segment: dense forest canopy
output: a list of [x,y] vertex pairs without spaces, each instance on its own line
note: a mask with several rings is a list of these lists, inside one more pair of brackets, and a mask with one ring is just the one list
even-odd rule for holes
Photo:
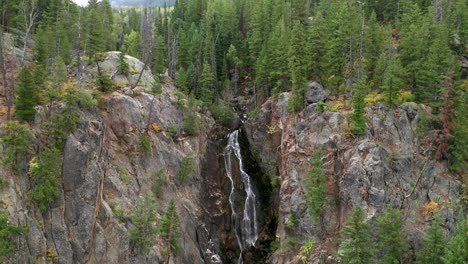
[[[70,0],[0,0],[0,71],[3,87],[1,94],[7,106],[6,118],[22,121],[10,123],[11,131],[23,131],[9,141],[20,143],[30,137],[27,124],[35,120],[35,106],[65,101],[64,118],[48,125],[51,132],[37,165],[30,172],[41,189],[31,195],[44,209],[61,192],[49,186],[59,186],[49,167],[60,173],[60,166],[48,166],[60,156],[66,136],[78,125],[78,109],[97,105],[102,95],[116,90],[112,77],[100,69],[107,51],[120,51],[118,71],[123,74],[130,72],[124,54],[138,58],[157,77],[154,93],[160,93],[161,82],[172,82],[203,111],[209,112],[219,123],[228,125],[236,102],[254,114],[265,100],[289,92],[288,110],[293,113],[300,113],[307,105],[305,98],[309,82],[314,81],[331,90],[333,104],[317,103],[319,111],[342,111],[350,121],[349,136],[356,137],[372,132],[367,126],[366,107],[381,106],[398,114],[396,105],[411,102],[428,106],[427,116],[420,122],[421,132],[427,136],[421,144],[430,145],[432,158],[446,162],[466,187],[468,148],[467,108],[468,70],[468,4],[466,0],[197,0],[139,0],[89,0],[87,7],[81,7]],[[386,223],[402,221],[401,216],[390,212],[380,225],[384,237]],[[83,81],[85,67],[97,67],[95,81]],[[362,212],[356,211],[352,213],[356,225],[366,229]],[[10,155],[13,164],[18,153],[26,155],[33,146],[27,146]],[[350,237],[360,235],[349,225],[346,231]],[[343,258],[352,257],[351,244],[343,254]],[[7,47],[7,36],[16,48]],[[368,260],[373,252],[367,252],[363,258]],[[320,173],[316,173],[316,182],[320,182]],[[466,193],[461,201],[466,203]]]

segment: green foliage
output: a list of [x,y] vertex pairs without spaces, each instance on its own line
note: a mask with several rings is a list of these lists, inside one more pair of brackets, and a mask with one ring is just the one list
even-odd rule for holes
[[7,179],[1,178],[0,179],[0,190],[1,192],[4,188],[9,186],[9,181]]
[[201,118],[195,113],[191,112],[185,115],[183,127],[185,132],[190,136],[198,136],[202,128],[202,123]]
[[146,194],[142,200],[139,200],[135,208],[131,211],[130,215],[130,219],[132,224],[129,234],[129,238],[130,244],[134,250],[140,251],[144,253],[148,253],[150,249],[154,244],[156,240],[156,235],[158,232],[156,225],[157,219],[156,215],[157,211],[157,205],[155,199],[152,194]]
[[69,134],[76,130],[78,126],[81,122],[80,117],[75,108],[71,107],[67,107],[62,111],[63,112],[53,116],[51,121],[48,125],[49,133],[49,137],[53,140],[54,146],[60,149],[63,148],[64,143]]
[[213,88],[213,84],[214,80],[212,71],[211,67],[208,63],[204,63],[203,66],[202,71],[199,82],[199,87],[197,95],[197,98],[203,101],[206,105],[210,105],[212,102],[214,94]]
[[235,118],[235,114],[234,113],[228,105],[219,100],[218,100],[210,107],[210,111],[213,116],[213,117],[217,123],[222,125],[226,127],[231,127]]
[[48,205],[61,195],[60,180],[62,165],[62,154],[57,148],[45,148],[37,159],[33,158],[29,164],[29,174],[33,182],[33,186],[28,194],[29,198],[37,203],[41,212],[45,212]]
[[188,73],[184,68],[180,68],[176,73],[176,77],[175,84],[177,87],[185,93],[188,93],[189,91],[189,77]]
[[165,169],[161,169],[155,173],[155,176],[154,193],[156,197],[157,198],[161,198],[163,197],[164,187],[166,186],[167,182],[167,174]]
[[468,81],[464,80],[456,85],[456,96],[452,99],[454,104],[454,113],[451,119],[453,125],[450,130],[450,134],[453,136],[449,140],[449,146],[448,146],[450,154],[449,164],[452,171],[460,173],[467,171],[468,167],[468,148],[466,147],[468,144],[468,111],[466,111],[466,106],[468,103]]
[[288,111],[293,112],[297,112],[301,111],[304,107],[305,105],[305,101],[303,97],[303,95],[298,92],[294,92],[294,90],[291,96],[288,101]]
[[384,74],[383,84],[384,92],[389,106],[391,106],[397,102],[397,98],[398,94],[404,83],[403,77],[404,75],[404,70],[401,64],[399,59],[393,55],[389,55],[387,64],[388,64]]
[[162,85],[160,82],[154,81],[152,84],[151,89],[151,93],[155,95],[160,94],[163,92]]
[[401,229],[404,221],[402,212],[393,208],[389,208],[377,219],[376,232],[377,241],[376,246],[378,252],[377,263],[388,264],[400,263],[400,261],[407,249],[407,242],[405,237],[405,233]]
[[133,31],[133,30],[125,37],[125,41],[124,45],[126,48],[126,53],[134,57],[139,58],[141,57],[142,48],[143,46],[142,39],[139,32]]
[[354,111],[351,116],[352,124],[352,133],[355,135],[364,135],[366,127],[365,105],[365,98],[367,91],[367,86],[364,81],[362,81],[355,86],[353,96],[353,103]]
[[7,214],[1,211],[0,216],[0,257],[10,256],[13,250],[15,245],[14,238],[28,231],[26,227],[10,225]]
[[443,258],[443,264],[466,264],[468,257],[467,249],[468,247],[468,223],[465,219],[459,222],[456,230],[451,239],[446,247],[446,252]]
[[321,150],[316,150],[310,160],[310,164],[311,168],[308,173],[308,176],[305,183],[306,187],[305,197],[312,216],[312,220],[316,222],[320,220],[322,216],[323,210],[323,205],[327,202],[326,191],[326,180],[323,167],[323,156]]
[[291,252],[295,249],[298,243],[298,242],[297,238],[293,237],[289,237],[281,241],[280,246],[280,250],[282,253],[286,253]]
[[317,104],[317,110],[320,114],[321,113],[325,111],[327,106],[326,103],[323,102],[323,100],[320,100]]
[[98,88],[99,91],[104,93],[113,92],[116,87],[115,83],[111,80],[110,76],[106,74],[101,74],[103,75],[98,75],[96,78],[95,84]]
[[277,175],[271,175],[270,178],[270,183],[273,189],[276,189],[280,187],[280,177]]
[[432,225],[427,229],[425,238],[424,239],[423,248],[418,252],[417,261],[418,264],[437,264],[442,263],[443,258],[445,253],[446,243],[447,242],[441,225],[440,216],[437,215],[432,223]]
[[19,163],[19,159],[23,157],[28,154],[32,153],[33,143],[33,136],[29,127],[27,124],[21,124],[17,121],[7,121],[5,128],[5,134],[1,137],[1,141],[5,147],[3,152],[4,156],[2,162],[3,166],[11,166],[16,171],[20,170]]
[[373,263],[372,259],[373,255],[372,243],[370,233],[370,224],[366,222],[364,213],[360,207],[357,206],[353,208],[351,215],[348,220],[345,227],[342,229],[343,239],[341,243],[339,248],[338,253],[343,263],[357,264]]
[[124,75],[128,75],[130,70],[129,64],[127,62],[125,58],[125,53],[123,52],[122,51],[119,55],[119,61],[118,59],[119,66],[118,64],[118,69],[117,69],[119,73]]
[[313,241],[309,240],[305,242],[304,245],[301,246],[300,251],[298,256],[300,260],[302,260],[303,263],[307,263],[309,256],[314,246],[314,245]]
[[168,246],[169,251],[166,253],[171,255],[171,251],[174,255],[175,254],[179,253],[181,249],[180,247],[179,240],[181,237],[180,226],[179,221],[179,217],[175,206],[174,199],[171,199],[168,206],[166,211],[161,220],[159,231],[160,234]]
[[171,123],[171,125],[170,123],[166,129],[169,135],[173,138],[175,138],[178,134],[178,129],[177,124],[173,123]]
[[298,220],[294,215],[290,214],[286,219],[285,224],[285,226],[291,229],[295,227],[299,222],[299,218]]
[[152,152],[152,145],[150,136],[146,133],[140,134],[137,146],[137,151],[145,156],[150,156]]
[[16,106],[16,113],[17,117],[21,120],[30,121],[34,120],[35,115],[36,111],[34,107],[39,104],[39,90],[35,87],[34,80],[33,76],[30,71],[27,67],[23,67],[18,77],[18,83],[16,93],[17,96],[15,104]]
[[187,156],[182,159],[179,170],[177,174],[177,178],[180,183],[185,183],[189,181],[192,177],[194,173],[196,168],[196,164],[195,160],[193,156]]
[[98,106],[98,101],[94,98],[93,93],[89,91],[76,88],[71,88],[68,92],[66,96],[64,97],[64,101],[66,102],[68,107],[76,110],[81,109],[91,109]]

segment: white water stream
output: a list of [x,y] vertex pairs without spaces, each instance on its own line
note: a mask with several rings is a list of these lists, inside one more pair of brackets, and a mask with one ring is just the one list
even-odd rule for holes
[[[238,263],[242,264],[243,260],[242,256],[243,250],[250,246],[253,246],[258,238],[257,215],[255,204],[256,204],[256,197],[253,191],[250,177],[244,170],[240,147],[238,139],[240,131],[236,130],[229,135],[228,145],[226,147],[224,152],[226,172],[231,182],[231,191],[229,197],[229,201],[232,213],[232,220],[237,240],[241,251]],[[243,183],[246,194],[246,198],[244,203],[244,207],[242,215],[242,219],[239,219],[240,215],[236,210],[235,204],[237,196],[233,174],[233,170],[232,163],[233,153],[239,164],[240,175]]]

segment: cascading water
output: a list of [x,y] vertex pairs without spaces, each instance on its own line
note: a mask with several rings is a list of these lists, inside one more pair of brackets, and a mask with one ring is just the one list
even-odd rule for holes
[[[229,201],[232,212],[232,220],[237,240],[241,251],[238,263],[242,264],[243,260],[242,256],[243,250],[250,246],[253,246],[258,238],[258,234],[256,205],[256,197],[253,191],[250,177],[244,170],[243,162],[241,154],[240,145],[238,140],[239,134],[239,130],[236,130],[229,135],[228,144],[224,152],[226,169],[227,175],[231,182],[231,191],[229,197]],[[242,221],[240,221],[238,211],[237,213],[235,204],[236,200],[236,191],[232,168],[232,154],[233,152],[238,162],[241,179],[244,185],[244,189],[246,193],[246,198],[244,203],[244,207],[242,215]]]

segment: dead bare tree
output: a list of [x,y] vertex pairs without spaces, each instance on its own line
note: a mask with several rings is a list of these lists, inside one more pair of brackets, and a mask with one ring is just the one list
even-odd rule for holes
[[23,17],[25,30],[23,52],[20,63],[22,67],[24,65],[24,61],[26,56],[27,46],[32,28],[35,24],[39,14],[37,4],[37,0],[21,0],[20,11]]

